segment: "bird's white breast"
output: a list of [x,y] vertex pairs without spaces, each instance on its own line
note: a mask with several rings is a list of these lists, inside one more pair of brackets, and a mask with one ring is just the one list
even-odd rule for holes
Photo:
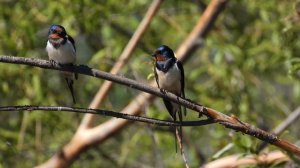
[[157,77],[158,75],[158,81],[159,87],[173,93],[177,95],[180,95],[181,93],[181,74],[180,70],[177,65],[176,62],[165,74],[163,71],[159,71],[156,67]]
[[68,39],[67,42],[63,45],[56,49],[48,40],[47,44],[46,49],[48,53],[49,59],[57,62],[63,64],[75,63],[76,61],[76,53],[74,48],[72,44]]

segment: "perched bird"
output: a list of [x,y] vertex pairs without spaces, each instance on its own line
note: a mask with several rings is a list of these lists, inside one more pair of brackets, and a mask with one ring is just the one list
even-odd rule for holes
[[[178,96],[183,96],[181,97],[185,98],[184,87],[184,70],[182,65],[180,61],[176,59],[174,52],[169,47],[165,45],[161,45],[159,48],[158,47],[152,56],[156,59],[155,60],[154,73],[158,87],[164,92],[167,91],[172,93]],[[175,122],[177,119],[177,115],[176,115],[178,112],[179,121],[182,122],[182,115],[181,106],[175,103],[169,101],[165,99],[163,99],[165,105],[168,111],[172,117]],[[182,137],[182,128],[180,125],[179,130],[180,128],[180,134],[179,136],[181,142]],[[185,114],[186,114],[186,110],[184,109]],[[175,134],[175,140],[176,138],[176,132]],[[177,129],[176,127],[176,131],[178,131]]]
[[[72,37],[68,35],[64,27],[60,25],[53,25],[49,27],[48,38],[46,49],[48,53],[49,59],[50,60],[52,64],[71,65],[73,65],[76,61],[76,52],[75,43]],[[63,75],[71,92],[74,105],[76,102],[73,88],[74,76],[76,80],[78,77],[77,73],[74,74],[70,72],[62,72]]]

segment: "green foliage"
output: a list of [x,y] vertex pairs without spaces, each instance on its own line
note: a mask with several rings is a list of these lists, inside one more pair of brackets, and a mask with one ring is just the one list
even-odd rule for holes
[[[300,65],[300,44],[299,35],[300,19],[295,10],[295,2],[290,0],[282,1],[230,1],[213,28],[206,38],[204,47],[197,51],[184,66],[186,74],[186,97],[227,114],[234,114],[242,120],[269,131],[277,126],[289,113],[299,105],[300,93],[299,79]],[[48,27],[52,24],[62,24],[70,35],[74,37],[77,45],[78,64],[85,64],[105,71],[109,71],[124,48],[130,37],[141,21],[150,3],[144,0],[120,1],[65,0],[59,2],[30,0],[12,1],[0,1],[0,54],[47,59],[45,50]],[[60,112],[47,112],[37,111],[26,114],[22,112],[1,112],[0,125],[0,167],[32,167],[45,161],[71,139],[83,115]],[[168,167],[183,167],[181,156],[175,153],[173,133],[166,128],[153,128],[144,124],[134,123],[99,147],[95,147],[83,154],[72,167],[148,167],[157,167],[161,165]],[[66,85],[57,72],[25,66],[0,63],[0,105],[59,105],[64,106],[73,105]],[[203,162],[199,156],[199,151],[207,161],[223,156],[238,153],[253,153],[259,141],[239,133],[233,133],[219,125],[184,128],[186,142],[185,149],[191,167],[199,167]],[[161,44],[167,44],[175,50],[190,32],[203,11],[203,7],[196,1],[164,1],[158,13],[141,41],[147,49],[153,50]],[[120,74],[141,81],[149,81],[153,79],[151,54],[142,47],[138,47],[134,52],[131,60]],[[78,106],[87,107],[103,81],[80,75],[75,84]],[[116,84],[101,108],[117,111],[121,110],[139,92]],[[146,109],[147,116],[163,119],[170,118],[160,98]],[[298,121],[282,137],[294,141],[300,138]],[[189,112],[186,120],[197,120],[197,113]],[[101,123],[109,118],[100,116],[96,122]]]

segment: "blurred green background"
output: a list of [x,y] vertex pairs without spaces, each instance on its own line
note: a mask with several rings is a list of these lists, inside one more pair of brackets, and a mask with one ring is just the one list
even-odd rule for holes
[[[288,0],[257,1],[230,1],[205,39],[203,48],[199,49],[184,65],[186,78],[186,97],[204,105],[216,109],[229,115],[234,114],[242,120],[265,130],[272,130],[299,105],[300,95],[300,59],[299,55],[300,45],[299,34],[300,20],[295,7],[298,1]],[[48,59],[45,49],[48,29],[51,24],[62,24],[69,34],[75,38],[78,58],[76,63],[83,64],[108,72],[114,64],[133,33],[141,21],[151,2],[144,0],[122,1],[115,0],[105,1],[79,0],[48,1],[44,0],[0,0],[0,55],[9,55]],[[0,167],[32,167],[44,162],[72,138],[83,115],[63,112],[51,112],[35,111],[33,112],[0,112]],[[84,167],[183,167],[180,153],[175,154],[173,133],[166,127],[157,128],[141,123],[134,123],[98,147],[96,146],[81,155],[71,166],[75,168]],[[136,49],[130,62],[119,74],[143,82],[151,81],[152,67],[150,53],[163,43],[176,50],[192,29],[210,1],[206,0],[180,1],[165,0],[162,4],[159,11]],[[0,105],[51,105],[68,106],[72,105],[72,100],[65,97],[70,95],[65,82],[57,72],[28,66],[0,63]],[[260,140],[231,131],[218,124],[208,126],[184,128],[185,150],[191,167],[197,167],[205,162],[232,154],[242,154],[253,153]],[[103,80],[80,75],[75,84],[78,107],[88,107]],[[101,108],[115,111],[119,111],[125,106],[140,92],[120,85],[115,84]],[[170,119],[161,99],[158,99],[146,109],[143,115],[155,118]],[[283,133],[282,137],[292,142],[300,141],[300,123],[296,122]],[[190,112],[185,120],[197,120],[197,113]],[[99,116],[95,122],[99,124],[110,118]],[[228,150],[218,152],[228,145]],[[277,148],[269,147],[271,151]]]

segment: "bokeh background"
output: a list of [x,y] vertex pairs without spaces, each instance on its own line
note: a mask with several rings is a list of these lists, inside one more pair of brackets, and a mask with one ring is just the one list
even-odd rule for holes
[[[186,97],[204,105],[218,110],[229,115],[233,114],[242,120],[269,131],[275,128],[294,110],[299,106],[300,98],[299,72],[300,64],[299,16],[297,12],[297,1],[292,0],[257,1],[229,1],[210,32],[205,38],[203,47],[199,48],[185,64]],[[42,1],[34,0],[0,0],[0,54],[43,59],[48,59],[45,49],[48,29],[51,24],[61,24],[76,41],[78,64],[85,64],[91,67],[109,72],[144,16],[151,2],[144,0],[121,1],[115,0],[104,1],[82,0]],[[71,113],[34,111],[35,112],[0,112],[0,167],[31,167],[42,163],[48,159],[72,138],[81,120],[83,115]],[[156,167],[160,165],[167,167],[183,167],[180,153],[175,154],[173,133],[166,127],[158,127],[136,122],[127,127],[100,146],[95,146],[81,155],[71,167]],[[210,1],[208,0],[177,1],[165,0],[159,10],[128,63],[119,74],[146,84],[153,79],[151,52],[164,43],[175,50],[190,32]],[[72,106],[70,94],[64,81],[57,72],[28,66],[0,63],[0,105],[33,105]],[[261,142],[257,139],[229,130],[218,124],[208,126],[184,128],[185,148],[191,167],[197,167],[202,164],[227,155],[255,153],[256,146]],[[137,95],[139,91],[115,84],[100,109],[119,111]],[[78,107],[88,107],[103,80],[80,75],[75,84]],[[157,99],[145,109],[143,115],[160,119],[170,119],[161,99]],[[296,144],[300,137],[300,125],[298,120],[280,136]],[[197,114],[189,110],[186,120],[197,120]],[[99,116],[94,123],[99,124],[110,118]],[[269,146],[270,151],[277,148]]]

